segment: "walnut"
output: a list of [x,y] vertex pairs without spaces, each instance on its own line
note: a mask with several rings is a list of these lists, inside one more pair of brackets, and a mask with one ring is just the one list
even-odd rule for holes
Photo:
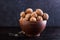
[[23,22],[23,18],[22,16],[19,20],[20,24],[21,23]]
[[38,16],[37,19],[37,21],[43,21],[43,18],[40,16]]
[[32,12],[31,17],[37,17],[37,16],[36,12]]
[[29,18],[24,18],[23,21],[27,21],[28,19]]
[[44,12],[43,17],[44,20],[48,20],[49,16],[46,12],[45,14]]
[[21,17],[25,17],[25,12],[22,11],[20,14]]
[[32,17],[31,16],[30,21],[35,22],[36,20],[36,18],[35,17]]
[[36,9],[36,13],[40,16],[44,15],[43,14],[43,11],[40,9]]
[[32,13],[34,11],[30,8],[26,9],[25,13]]
[[26,14],[25,18],[29,19],[31,16],[31,14]]

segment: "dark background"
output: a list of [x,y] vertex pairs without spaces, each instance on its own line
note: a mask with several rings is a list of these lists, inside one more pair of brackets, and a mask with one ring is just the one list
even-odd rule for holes
[[54,26],[60,26],[60,0],[0,0],[0,26],[5,26],[3,27],[8,26],[8,27],[13,26],[19,26],[19,25],[18,21],[20,16],[19,15],[21,11],[25,10],[25,9],[30,7],[31,8],[34,10],[38,8],[41,8],[43,11],[48,13],[49,15],[49,19],[47,25],[47,26],[51,26],[49,27]]
[[[4,39],[9,40],[60,40],[60,0],[0,0],[0,40],[6,40]],[[9,33],[18,34],[21,30],[19,26],[19,22],[18,22],[20,15],[19,17],[20,12],[28,8],[29,8],[29,7],[33,9],[34,10],[38,8],[42,9],[43,11],[48,13],[49,15],[49,20],[48,20],[46,29],[42,32],[40,37],[36,38],[38,37],[33,38],[32,36],[31,38],[23,36],[24,35],[20,35],[17,37],[13,36],[9,36]]]

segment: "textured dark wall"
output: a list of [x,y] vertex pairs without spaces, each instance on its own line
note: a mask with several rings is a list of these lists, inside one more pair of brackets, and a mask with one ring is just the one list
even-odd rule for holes
[[16,0],[0,0],[0,26],[16,26],[17,24],[17,15],[16,4]]
[[19,26],[18,21],[19,17],[19,13],[29,7],[33,9],[34,10],[37,8],[41,8],[43,11],[48,13],[50,17],[48,21],[47,26],[60,26],[60,0],[0,0],[0,26]]

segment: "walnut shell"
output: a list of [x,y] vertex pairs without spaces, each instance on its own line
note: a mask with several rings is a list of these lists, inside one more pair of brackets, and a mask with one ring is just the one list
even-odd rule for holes
[[22,11],[20,14],[21,17],[25,17],[25,12]]
[[24,18],[23,21],[28,21],[28,18]]
[[40,16],[44,15],[43,14],[43,11],[40,9],[36,9],[36,13]]
[[32,13],[34,11],[30,8],[26,9],[25,13]]
[[43,14],[43,19],[46,20],[50,19],[49,18],[49,15],[46,13]]
[[21,23],[23,22],[23,18],[22,16],[19,20],[20,24]]
[[37,12],[32,12],[31,17],[36,17],[39,16],[35,13]]
[[43,21],[43,18],[40,16],[38,16],[37,19],[37,21]]
[[36,18],[35,17],[32,17],[31,16],[30,21],[35,22],[36,20]]
[[31,16],[31,14],[26,14],[25,18],[28,18],[28,20]]

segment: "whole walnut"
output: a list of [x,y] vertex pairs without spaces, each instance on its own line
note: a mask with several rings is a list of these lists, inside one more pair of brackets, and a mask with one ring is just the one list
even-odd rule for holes
[[49,15],[46,13],[43,14],[43,19],[46,20],[50,19],[49,18]]
[[40,9],[36,9],[36,13],[40,16],[44,15],[43,14],[43,11]]
[[20,14],[21,17],[25,17],[25,12],[23,10]]
[[25,13],[32,13],[34,11],[30,8],[26,9]]
[[22,16],[19,20],[20,24],[21,23],[23,22],[23,18]]
[[38,16],[37,19],[37,21],[43,21],[43,18],[40,16]]
[[36,20],[36,18],[35,17],[32,17],[31,16],[30,21],[35,22]]
[[24,18],[23,21],[28,21],[28,18]]
[[31,16],[31,14],[26,14],[25,18],[29,19]]
[[32,12],[31,17],[36,17],[39,16],[35,13],[37,12]]

